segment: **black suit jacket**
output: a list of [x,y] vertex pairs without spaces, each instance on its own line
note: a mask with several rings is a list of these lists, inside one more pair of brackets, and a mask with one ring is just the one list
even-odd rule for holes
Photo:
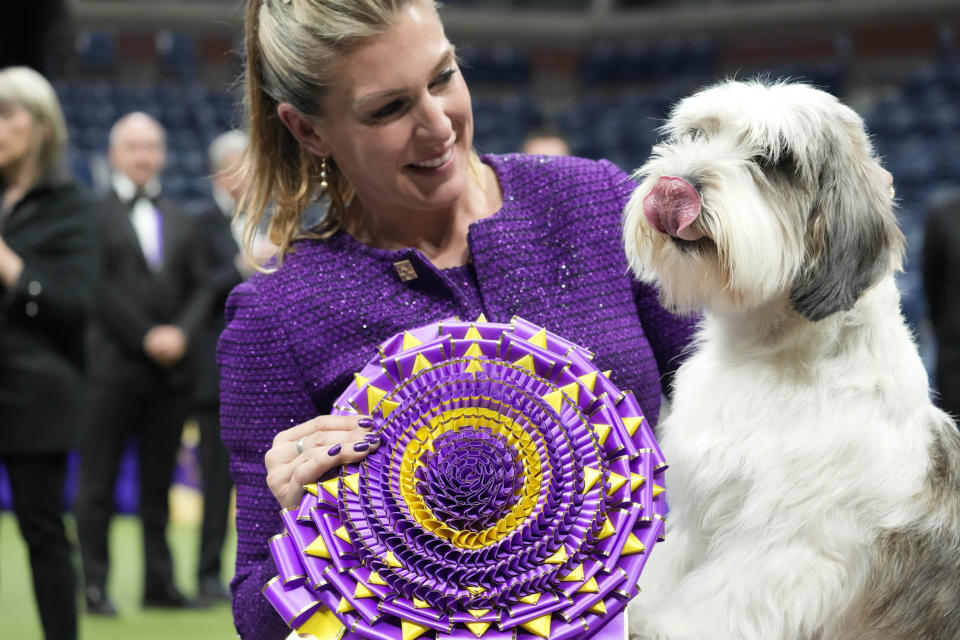
[[83,383],[84,329],[94,306],[99,263],[95,202],[71,182],[51,178],[32,189],[0,223],[4,240],[24,261],[23,273],[10,291],[0,285],[0,453],[51,452],[68,450],[79,441],[79,416],[83,415]]
[[153,202],[162,215],[163,267],[158,271],[150,270],[130,218],[131,203],[124,203],[112,192],[103,199],[99,219],[103,249],[102,256],[103,281],[89,337],[91,378],[95,381],[121,381],[132,376],[155,376],[176,387],[186,387],[190,381],[188,356],[170,370],[156,365],[143,351],[143,339],[152,327],[162,324],[176,325],[186,332],[189,345],[193,341],[206,312],[207,301],[201,293],[202,271],[193,236],[195,229],[187,213],[173,200],[162,195]]
[[924,286],[930,318],[934,327],[937,339],[937,386],[941,396],[941,406],[960,415],[960,194],[944,200],[933,207],[928,214],[923,253]]
[[235,258],[240,250],[230,228],[230,221],[214,201],[209,206],[197,214],[195,241],[204,272],[204,291],[201,295],[207,302],[207,313],[197,332],[192,356],[196,374],[194,390],[194,399],[197,404],[209,407],[217,406],[219,399],[219,375],[216,359],[216,349],[220,334],[225,327],[225,304],[230,291],[244,279],[235,265]]

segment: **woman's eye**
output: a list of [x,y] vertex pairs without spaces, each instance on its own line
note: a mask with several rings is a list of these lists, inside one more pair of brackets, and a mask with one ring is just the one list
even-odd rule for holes
[[452,68],[441,73],[431,86],[435,86],[444,85],[450,82],[456,70]]
[[378,109],[371,114],[371,119],[376,120],[381,120],[397,113],[402,108],[402,102],[398,100],[395,100]]

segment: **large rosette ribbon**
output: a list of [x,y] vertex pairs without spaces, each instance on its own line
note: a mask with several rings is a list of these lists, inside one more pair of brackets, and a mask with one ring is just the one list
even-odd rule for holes
[[333,413],[374,415],[383,444],[360,463],[343,466],[337,476],[310,486],[299,507],[281,512],[286,530],[269,541],[279,574],[265,586],[264,593],[295,633],[319,639],[428,640],[564,640],[593,637],[620,614],[637,591],[637,581],[653,545],[662,534],[666,508],[662,478],[666,463],[631,391],[622,391],[592,364],[589,351],[518,317],[507,324],[486,322],[482,316],[475,322],[443,321],[399,334],[386,341],[335,403]]

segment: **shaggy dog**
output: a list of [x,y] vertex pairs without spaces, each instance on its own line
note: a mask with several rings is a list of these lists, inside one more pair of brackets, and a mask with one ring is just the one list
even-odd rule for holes
[[667,137],[637,174],[640,183],[625,212],[624,241],[633,272],[660,287],[663,303],[677,311],[705,313],[696,348],[676,375],[672,406],[657,434],[671,468],[666,543],[655,548],[630,612],[630,637],[648,640],[960,640],[960,438],[950,418],[930,403],[926,374],[901,314],[893,274],[899,268],[904,242],[893,215],[891,178],[875,158],[861,119],[832,96],[802,84],[727,81],[680,101],[664,128]]

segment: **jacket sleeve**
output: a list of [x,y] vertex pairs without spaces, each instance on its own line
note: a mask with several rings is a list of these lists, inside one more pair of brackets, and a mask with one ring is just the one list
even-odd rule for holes
[[177,322],[189,335],[202,326],[208,325],[213,318],[223,310],[217,308],[226,299],[233,288],[242,282],[243,278],[232,260],[218,251],[214,236],[220,231],[208,214],[198,216],[197,231],[193,237],[190,250],[190,279],[194,281],[193,291]]
[[[658,290],[651,284],[634,280],[633,285],[633,292],[639,318],[645,334],[654,353],[661,379],[661,385],[665,394],[669,397],[672,392],[672,380],[677,369],[689,354],[696,329],[700,320],[700,315],[680,316],[669,312],[660,304]],[[624,208],[638,183],[612,163],[604,161],[612,188],[620,192],[622,205]]]
[[30,321],[43,326],[52,333],[71,333],[84,324],[94,307],[99,270],[99,256],[94,204],[79,191],[72,190],[48,204],[51,210],[44,212],[44,219],[50,221],[43,244],[24,257],[23,271],[14,286],[3,298],[3,304]]
[[277,572],[268,547],[268,539],[282,531],[279,505],[267,486],[264,456],[276,433],[317,416],[317,410],[307,391],[300,370],[288,348],[289,342],[275,308],[261,297],[254,282],[248,281],[235,289],[228,300],[226,311],[227,324],[218,344],[218,360],[221,376],[221,425],[223,439],[230,452],[232,473],[236,488],[236,513],[237,547],[235,576],[232,582],[234,621],[241,638],[263,640],[284,639],[291,631],[262,594],[263,587]]

